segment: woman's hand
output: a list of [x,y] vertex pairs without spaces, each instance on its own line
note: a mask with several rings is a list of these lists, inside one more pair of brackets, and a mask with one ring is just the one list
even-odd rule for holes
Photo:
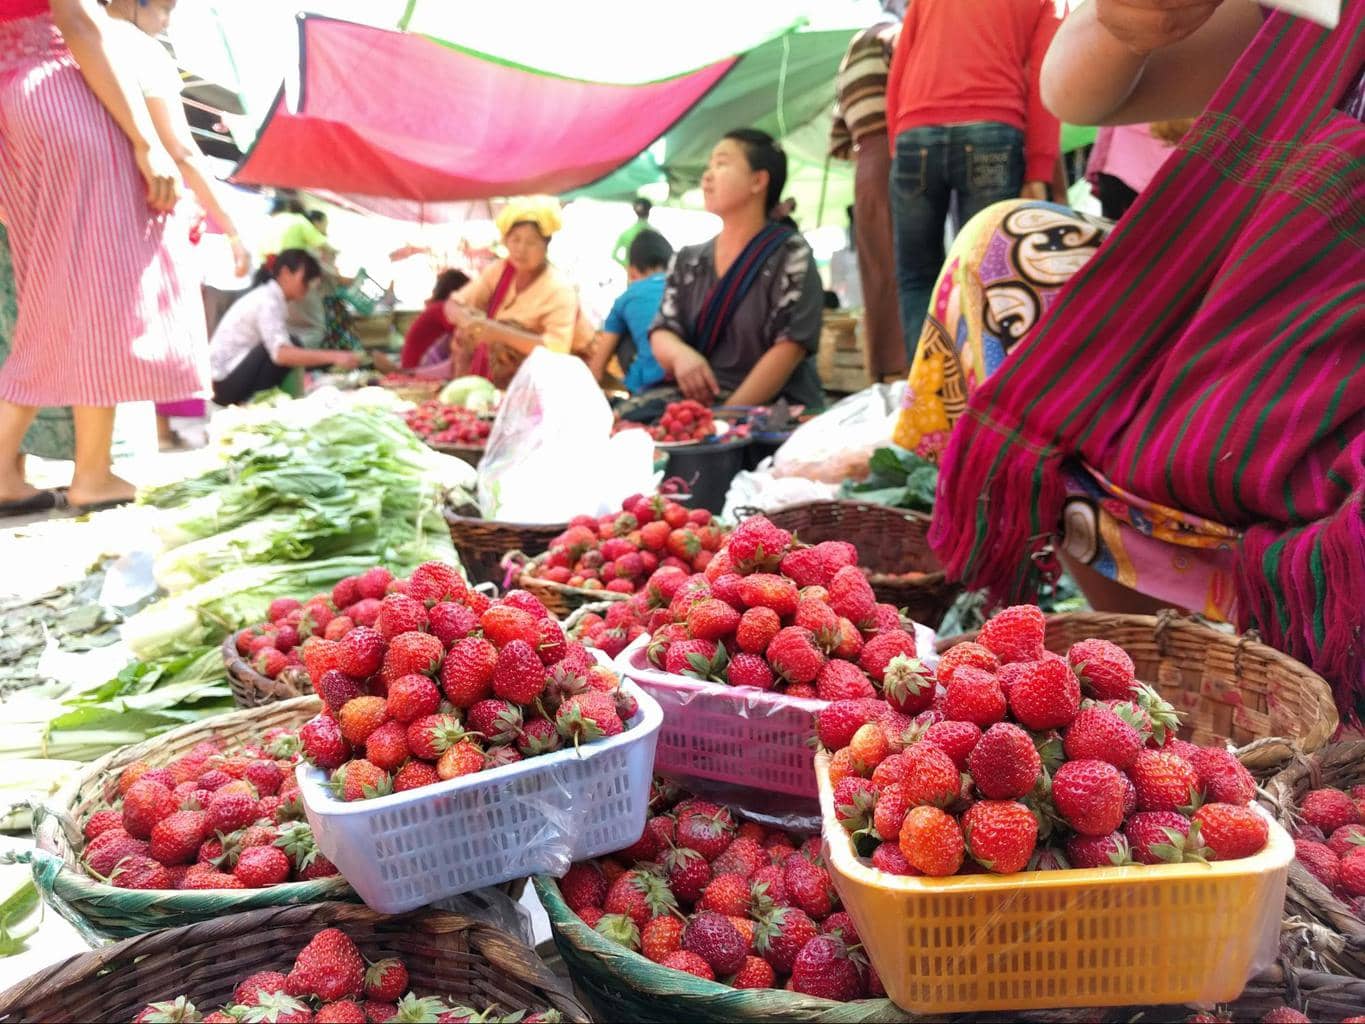
[[179,170],[166,149],[158,143],[135,153],[137,165],[147,185],[147,202],[155,211],[167,212],[173,209],[180,195],[181,186]]
[[1207,22],[1221,4],[1223,0],[1094,0],[1096,18],[1111,34],[1136,54],[1143,56],[1185,39]]
[[231,248],[235,275],[240,278],[245,276],[249,273],[251,264],[250,255],[239,239],[235,236],[229,236],[229,241]]
[[444,308],[444,314],[447,321],[458,332],[462,332],[472,324],[475,318],[467,308],[453,297],[447,299]]
[[334,354],[333,365],[344,370],[351,370],[355,369],[360,365],[361,359],[361,354],[351,351],[339,351]]
[[713,372],[707,360],[698,352],[689,346],[678,352],[674,360],[673,369],[674,379],[686,398],[708,405],[719,395],[719,388]]

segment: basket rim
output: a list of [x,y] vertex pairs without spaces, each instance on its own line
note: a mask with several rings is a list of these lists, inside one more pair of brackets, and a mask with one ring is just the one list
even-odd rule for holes
[[634,595],[605,590],[591,590],[584,588],[578,588],[539,578],[523,570],[516,577],[516,584],[523,589],[532,590],[540,586],[552,592],[575,598],[586,598],[589,602],[617,603],[628,600]]
[[829,506],[840,506],[887,517],[898,517],[907,521],[916,522],[928,526],[932,521],[932,515],[916,510],[901,508],[853,498],[830,498],[828,499],[811,499],[764,510],[750,507],[736,511],[747,515],[761,515],[767,518],[776,513],[795,513],[815,508]]
[[642,686],[660,686],[696,694],[724,698],[747,704],[767,705],[774,709],[790,709],[817,714],[832,702],[815,698],[791,697],[785,694],[748,687],[737,687],[709,681],[692,679],[658,670],[644,661],[649,638],[645,634],[629,645],[615,660],[614,668],[618,675]]
[[270,691],[281,683],[260,673],[237,651],[235,632],[226,637],[221,646],[225,669],[230,677],[257,690],[271,703],[277,703],[281,701],[309,695],[296,693],[294,697],[275,697]]
[[1265,809],[1254,803],[1250,806],[1269,824],[1269,837],[1266,848],[1251,857],[1205,864],[1136,865],[1054,871],[1025,871],[1007,875],[972,875],[937,878],[894,875],[863,865],[854,853],[846,831],[838,822],[829,777],[830,755],[822,749],[815,754],[815,769],[819,788],[823,835],[828,849],[831,868],[857,884],[899,894],[930,897],[948,894],[980,894],[1005,891],[1071,889],[1080,886],[1103,888],[1115,886],[1156,885],[1175,879],[1236,878],[1260,875],[1287,868],[1296,856],[1293,839]]
[[448,507],[441,510],[448,525],[458,525],[473,528],[483,527],[488,530],[543,531],[549,532],[553,535],[564,531],[568,525],[567,521],[559,523],[527,523],[507,520],[487,519],[481,517],[460,515]]

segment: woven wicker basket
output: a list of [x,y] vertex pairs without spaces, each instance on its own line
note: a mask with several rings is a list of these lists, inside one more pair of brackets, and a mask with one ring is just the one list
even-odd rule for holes
[[[1096,636],[1116,643],[1133,658],[1138,678],[1150,684],[1183,715],[1182,736],[1201,746],[1232,744],[1238,748],[1267,737],[1287,738],[1308,752],[1321,748],[1338,729],[1338,718],[1330,687],[1321,677],[1293,659],[1262,644],[1251,633],[1239,637],[1170,611],[1152,617],[1098,613],[1073,613],[1048,616],[1046,647],[1063,655],[1074,642]],[[1243,752],[1243,761],[1250,768],[1276,756],[1272,747],[1260,755]],[[972,633],[939,640],[939,652],[976,636]]]
[[[538,578],[524,569],[516,577],[516,585],[537,597],[553,615],[563,620],[579,609],[589,604],[608,604],[626,600],[630,595],[599,589],[595,590],[573,587]],[[510,570],[515,568],[514,552],[504,564]]]
[[[1302,797],[1311,790],[1328,786],[1349,790],[1354,785],[1365,783],[1365,740],[1328,745],[1308,755],[1297,754],[1265,784],[1261,792],[1261,802],[1291,832],[1299,823],[1297,808]],[[1297,863],[1291,864],[1286,909],[1287,914],[1319,925],[1341,939],[1341,950],[1326,957],[1342,973],[1365,979],[1365,922],[1359,918],[1326,887]],[[1365,1009],[1365,998],[1356,1005]]]
[[477,468],[485,453],[486,449],[485,445],[459,445],[427,441],[428,446],[441,453],[453,456]]
[[582,619],[589,614],[604,616],[614,602],[603,600],[592,602],[580,605],[565,617],[563,621],[563,628],[566,636],[572,638]]
[[1300,1010],[1315,1021],[1334,1022],[1361,1014],[1365,1007],[1365,979],[1334,974],[1318,970],[1302,970],[1278,963],[1252,980],[1241,997],[1227,1008],[1235,1021],[1258,1021],[1272,1010],[1285,1006]]
[[[920,513],[876,504],[851,501],[816,501],[763,513],[775,524],[794,533],[799,540],[811,544],[834,540],[850,541],[857,547],[861,565],[869,571],[869,581],[879,601],[905,609],[913,620],[936,629],[962,588],[957,584],[948,582],[927,541],[930,518]],[[922,574],[907,579],[904,573]]]
[[447,509],[445,516],[456,549],[467,574],[473,583],[493,583],[500,587],[504,586],[506,578],[502,562],[509,553],[519,551],[531,558],[548,550],[550,542],[567,528],[567,523],[551,524],[521,524],[457,515]]
[[328,927],[341,927],[356,943],[368,960],[400,956],[408,966],[410,989],[421,996],[436,996],[480,1010],[496,1006],[504,1013],[556,1009],[569,1021],[586,1022],[586,1013],[530,948],[490,924],[445,911],[423,910],[389,918],[354,904],[324,903],[311,906],[273,908],[238,914],[134,938],[75,957],[37,972],[0,995],[0,1020],[23,1022],[131,1021],[146,1004],[186,995],[203,1014],[232,1000],[234,986],[253,972],[270,971],[289,972],[295,957],[314,933]]
[[38,845],[32,856],[35,881],[56,910],[73,923],[87,939],[98,941],[107,936],[126,936],[195,922],[242,910],[352,898],[352,890],[340,876],[306,882],[292,882],[257,890],[145,891],[119,889],[87,875],[79,861],[84,844],[81,827],[87,815],[117,795],[117,776],[123,767],[141,759],[155,767],[169,762],[212,736],[232,742],[252,740],[273,726],[298,727],[319,711],[322,703],[315,697],[301,697],[222,715],[187,725],[138,744],[114,751],[89,765],[53,798],[34,809],[34,831]]
[[314,692],[309,675],[301,667],[286,669],[278,679],[272,679],[258,672],[237,652],[235,635],[228,635],[222,646],[223,660],[235,702],[239,707],[251,708],[274,702],[310,695]]

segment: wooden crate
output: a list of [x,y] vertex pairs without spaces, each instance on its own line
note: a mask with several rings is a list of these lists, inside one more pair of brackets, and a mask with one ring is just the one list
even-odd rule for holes
[[817,359],[817,369],[822,385],[827,391],[839,393],[852,393],[870,386],[872,382],[866,366],[865,355],[859,337],[861,318],[846,313],[827,311],[824,316]]

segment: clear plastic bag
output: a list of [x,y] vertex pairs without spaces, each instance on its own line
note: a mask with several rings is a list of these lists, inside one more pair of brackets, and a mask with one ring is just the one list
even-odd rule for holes
[[825,412],[799,427],[774,455],[773,475],[777,477],[800,477],[832,484],[839,484],[846,480],[861,480],[867,478],[869,459],[877,448],[886,446],[892,435],[906,387],[904,381],[891,384],[877,384],[841,400]]
[[753,471],[741,471],[733,478],[725,500],[723,518],[733,522],[740,518],[739,510],[754,509],[765,512],[811,501],[834,500],[838,495],[839,489],[836,485],[799,477],[780,477],[773,475],[772,458],[767,458]]
[[493,426],[479,470],[479,503],[484,518],[523,523],[563,522],[579,514],[600,515],[617,508],[631,494],[649,492],[654,482],[652,441],[641,431],[628,431],[612,437],[613,415],[602,391],[581,359],[538,348],[527,358],[510,385]]

